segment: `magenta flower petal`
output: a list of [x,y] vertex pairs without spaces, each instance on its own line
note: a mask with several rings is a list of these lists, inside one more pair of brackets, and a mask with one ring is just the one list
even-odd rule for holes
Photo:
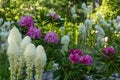
[[80,56],[83,54],[82,51],[83,50],[77,49],[75,51],[74,49],[74,54],[78,54]]
[[103,50],[104,54],[108,54],[109,51],[108,48],[104,48]]
[[77,63],[79,62],[79,55],[77,54],[70,54],[69,57],[70,62]]
[[69,51],[70,54],[73,54],[74,50],[71,48]]
[[110,47],[109,50],[109,52],[112,56],[115,52],[114,48]]

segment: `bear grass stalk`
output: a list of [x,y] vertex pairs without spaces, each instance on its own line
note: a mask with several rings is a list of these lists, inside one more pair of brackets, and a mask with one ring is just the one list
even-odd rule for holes
[[31,72],[33,72],[33,68],[35,56],[36,52],[34,44],[30,43],[31,44],[27,45],[26,50],[25,48],[24,56],[26,64],[27,70],[26,68],[27,73],[27,77],[26,80],[31,80],[32,78],[33,73]]
[[45,51],[43,47],[44,46],[39,45],[36,50],[36,53],[35,64],[36,78],[36,80],[42,80],[42,74],[44,70],[44,67],[46,63],[47,59]]
[[10,67],[10,71],[11,75],[10,76],[11,80],[15,80],[16,76],[15,78],[18,66],[18,57],[19,51],[19,47],[21,40],[22,40],[21,35],[19,31],[16,27],[13,27],[10,32],[8,38],[8,47],[7,54],[9,59]]
[[21,79],[22,74],[24,66],[26,66],[24,64],[25,60],[24,62],[24,56],[23,55],[27,46],[27,45],[31,43],[31,38],[28,36],[27,36],[24,38],[23,39],[20,45],[20,51],[19,64],[18,72],[17,76],[17,80]]
[[61,39],[62,48],[61,51],[64,55],[65,53],[66,52],[68,51],[68,46],[70,41],[70,37],[68,35],[64,35]]
[[9,67],[11,75],[10,74],[10,79],[13,80],[15,80],[16,72],[17,72],[18,62],[18,47],[15,41],[14,41],[10,43],[8,47],[7,54],[9,59],[10,67]]

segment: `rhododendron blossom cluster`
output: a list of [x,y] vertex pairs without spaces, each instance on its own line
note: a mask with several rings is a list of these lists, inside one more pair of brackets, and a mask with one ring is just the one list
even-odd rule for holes
[[109,55],[111,56],[115,54],[115,51],[113,47],[107,47],[103,49],[104,56],[105,54],[106,56]]
[[39,39],[40,38],[42,34],[41,35],[41,30],[40,29],[35,27],[34,25],[34,21],[32,17],[30,16],[25,16],[21,18],[18,24],[23,27],[26,27],[27,29],[26,35],[32,37],[30,38],[34,38]]
[[41,35],[41,31],[38,27],[38,29],[35,27],[30,27],[27,32],[26,35],[30,36],[31,38],[35,38],[39,39],[40,38],[42,34]]
[[19,22],[19,25],[22,26],[29,28],[32,26],[34,26],[34,21],[32,17],[30,16],[25,16],[21,18]]
[[88,55],[83,55],[83,54],[82,50],[78,49],[74,50],[75,49],[70,49],[69,54],[70,52],[69,58],[70,62],[83,64],[88,65],[92,65],[93,61],[92,57],[91,56],[87,54]]
[[45,36],[44,40],[47,42],[54,43],[56,44],[59,40],[58,35],[54,32],[48,32]]

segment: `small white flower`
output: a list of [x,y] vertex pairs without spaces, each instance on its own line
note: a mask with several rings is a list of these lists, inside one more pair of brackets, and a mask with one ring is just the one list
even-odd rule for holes
[[106,42],[108,42],[108,37],[105,37],[103,40]]

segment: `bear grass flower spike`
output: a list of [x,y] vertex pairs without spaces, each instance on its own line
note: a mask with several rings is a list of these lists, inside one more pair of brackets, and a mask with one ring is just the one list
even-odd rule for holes
[[25,60],[27,69],[26,68],[27,73],[27,77],[26,80],[31,80],[32,78],[33,73],[32,75],[32,73],[34,62],[35,57],[36,53],[35,47],[34,44],[30,43],[31,44],[28,44],[25,50],[24,55]]
[[44,70],[44,67],[46,63],[47,59],[45,51],[43,46],[39,45],[38,47],[37,45],[36,52],[35,65],[36,76],[36,80],[42,80],[42,74]]

